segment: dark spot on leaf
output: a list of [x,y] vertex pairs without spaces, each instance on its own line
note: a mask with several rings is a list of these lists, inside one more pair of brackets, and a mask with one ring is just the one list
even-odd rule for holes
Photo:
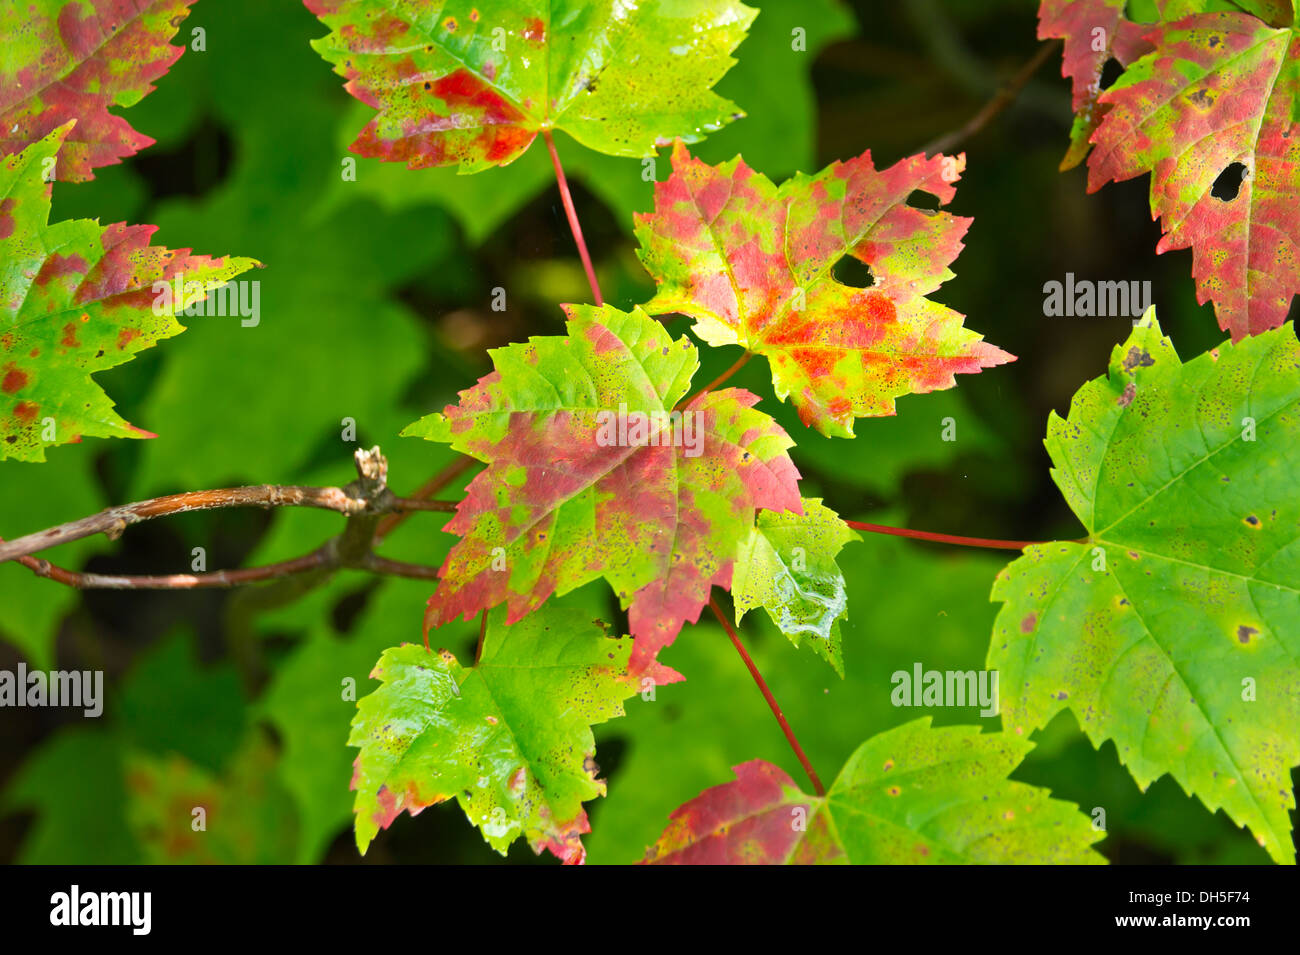
[[1133,382],[1129,382],[1126,386],[1124,392],[1116,399],[1116,403],[1121,407],[1128,407],[1132,402],[1136,394],[1136,386]]
[[29,379],[27,373],[10,364],[5,366],[3,379],[0,383],[0,389],[9,394],[14,394],[26,385]]
[[1237,632],[1239,642],[1243,644],[1249,643],[1252,637],[1260,632],[1257,628],[1246,625],[1239,625]]
[[1131,347],[1123,362],[1123,367],[1125,371],[1131,373],[1135,368],[1153,366],[1155,362],[1151,355],[1144,349],[1136,347]]

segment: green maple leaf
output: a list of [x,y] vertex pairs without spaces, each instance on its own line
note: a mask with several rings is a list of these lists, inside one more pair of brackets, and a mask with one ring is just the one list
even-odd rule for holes
[[1293,478],[1300,466],[1300,350],[1290,325],[1181,362],[1152,317],[1113,352],[1108,376],[1088,383],[1075,395],[1067,419],[1051,416],[1046,444],[1055,467],[1051,475],[1088,531],[1088,542],[1033,546],[999,575],[992,596],[1002,603],[987,661],[999,671],[1004,725],[1026,735],[1069,707],[1095,746],[1114,739],[1119,757],[1141,787],[1167,772],[1187,791],[1249,829],[1277,861],[1294,860],[1288,811],[1295,806],[1289,772],[1300,760],[1300,503]]
[[847,527],[837,514],[816,499],[803,499],[803,514],[762,510],[749,537],[741,544],[732,583],[737,624],[747,611],[762,605],[775,625],[797,646],[807,645],[844,677],[839,621],[847,612],[847,597],[844,578],[836,563],[836,555],[846,543],[860,539],[858,534]]
[[561,128],[590,149],[618,156],[652,156],[656,145],[680,137],[694,142],[743,113],[710,90],[734,61],[729,56],[758,12],[734,0],[709,0],[688,4],[660,0],[631,5],[613,0],[527,0],[305,0],[306,4],[333,32],[312,44],[347,81],[347,91],[379,111],[352,145],[357,154],[405,162],[412,168],[456,164],[466,173],[511,162],[526,151],[539,132]]
[[169,43],[195,0],[8,0],[0,5],[0,36],[5,37],[5,56],[0,59],[0,153],[16,153],[74,119],[78,124],[58,157],[56,173],[60,180],[81,181],[93,179],[92,168],[119,163],[155,141],[136,132],[125,120],[108,112],[109,106],[132,106],[155,88],[150,84],[166,73],[184,50]]
[[[1165,230],[1156,252],[1192,248],[1198,302],[1214,301],[1218,324],[1236,340],[1283,324],[1300,280],[1300,84],[1300,31],[1287,4],[1262,1],[1246,5],[1265,19],[1242,12],[1200,12],[1206,4],[1168,3],[1161,12],[1164,19],[1144,30],[1151,51],[1130,65],[1115,83],[1096,99],[1104,114],[1091,138],[1088,190],[1151,173],[1150,206]],[[1214,195],[1216,185],[1225,174],[1240,186],[1230,200]],[[1237,164],[1245,169],[1239,180],[1234,170]]]
[[169,309],[155,309],[154,282],[172,283],[181,276],[189,303],[259,263],[247,258],[214,258],[149,245],[154,226],[100,225],[94,220],[70,220],[49,225],[51,186],[43,173],[74,124],[68,123],[18,154],[0,159],[0,442],[0,457],[44,461],[46,446],[76,442],[82,437],[153,437],[123,420],[91,375],[129,360],[134,354],[184,330]]
[[605,782],[597,778],[591,725],[623,715],[622,702],[640,688],[627,672],[631,641],[607,637],[603,625],[576,611],[550,608],[514,626],[504,627],[500,611],[491,615],[477,664],[465,668],[445,649],[433,654],[418,644],[386,649],[372,674],[384,684],[360,701],[348,744],[359,747],[354,776],[357,845],[363,853],[380,828],[386,828],[404,810],[414,814],[454,796],[489,844],[502,854],[521,834],[539,855],[545,848],[567,863],[583,862],[582,834],[590,830],[582,803],[605,794]]
[[893,864],[1104,863],[1090,845],[1104,836],[1072,804],[1052,799],[1047,791],[1006,779],[1034,745],[1004,733],[982,734],[976,726],[931,727],[928,716],[871,737],[853,753],[824,797],[805,795],[780,768],[758,759],[735,767],[736,780],[710,789],[678,808],[658,842],[647,851],[645,862],[655,864]]
[[729,588],[739,542],[748,536],[758,509],[799,511],[798,474],[786,452],[793,442],[767,415],[752,409],[758,397],[734,387],[698,395],[678,411],[698,364],[696,348],[686,339],[675,339],[641,310],[569,306],[568,335],[539,337],[490,352],[496,371],[462,393],[460,403],[419,421],[404,432],[443,442],[490,465],[473,480],[446,530],[461,536],[439,571],[440,585],[428,603],[427,629],[507,601],[512,622],[541,606],[552,593],[562,594],[603,576],[629,610],[629,625],[636,642],[631,671],[663,682],[681,677],[654,661],[658,650],[673,641],[685,620],[696,621],[713,585]]
[[[673,150],[673,175],[655,188],[655,213],[637,215],[641,259],[658,284],[657,294],[644,308],[653,314],[679,312],[695,319],[695,333],[712,346],[737,344],[770,360],[777,397],[791,398],[803,422],[828,435],[852,436],[854,418],[895,414],[895,397],[953,387],[957,373],[973,373],[1014,359],[962,325],[962,315],[924,297],[953,275],[948,269],[972,220],[906,205],[912,191],[922,190],[950,202],[965,157],[912,156],[878,172],[868,152],[846,163],[834,163],[815,176],[796,175],[778,187],[737,158],[714,168],[689,156],[680,142]],[[840,284],[831,270],[848,255],[871,267],[873,285],[861,289]]]

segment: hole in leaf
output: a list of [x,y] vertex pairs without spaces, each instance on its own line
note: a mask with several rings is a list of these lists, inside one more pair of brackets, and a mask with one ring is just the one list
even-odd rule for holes
[[1239,162],[1234,162],[1224,169],[1215,181],[1211,191],[1212,196],[1226,202],[1230,202],[1236,198],[1245,177],[1246,169],[1245,165]]
[[1107,89],[1115,83],[1124,71],[1124,68],[1116,58],[1110,57],[1104,64],[1099,78],[1098,85],[1101,90]]
[[939,208],[939,198],[927,192],[920,190],[914,190],[909,195],[907,201],[908,205],[918,209],[930,212],[937,212]]
[[832,277],[842,285],[855,288],[871,288],[875,283],[874,276],[868,266],[852,255],[844,255],[835,265],[832,270]]

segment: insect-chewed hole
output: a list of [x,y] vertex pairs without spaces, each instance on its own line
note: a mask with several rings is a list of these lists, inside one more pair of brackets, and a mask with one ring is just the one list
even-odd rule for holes
[[922,190],[913,190],[909,195],[907,199],[906,204],[912,207],[929,212],[937,212],[939,208],[939,198],[930,193]]
[[835,265],[832,270],[832,274],[835,280],[842,285],[855,288],[870,288],[876,283],[870,267],[851,255],[844,255]]
[[1246,170],[1245,164],[1238,162],[1234,162],[1224,169],[1217,178],[1211,190],[1211,195],[1222,201],[1229,202],[1236,198],[1244,181]]
[[1116,58],[1112,57],[1107,59],[1104,65],[1098,82],[1099,88],[1103,90],[1107,89],[1115,83],[1124,71],[1124,68]]

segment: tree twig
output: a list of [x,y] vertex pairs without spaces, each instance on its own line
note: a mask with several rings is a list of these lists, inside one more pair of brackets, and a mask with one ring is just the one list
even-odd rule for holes
[[[0,563],[101,533],[115,541],[130,526],[155,518],[202,510],[243,507],[308,507],[330,510],[349,516],[355,516],[376,505],[364,497],[350,497],[344,489],[333,487],[314,487],[262,485],[186,492],[113,507],[90,516],[8,541],[0,542]],[[378,514],[394,514],[415,511],[454,511],[455,502],[402,499],[389,494]]]
[[948,151],[977,133],[1013,102],[1036,72],[1060,47],[1062,41],[1052,40],[1043,43],[1032,58],[1024,64],[1016,74],[973,116],[962,127],[937,138],[925,146],[922,151],[927,156]]
[[[289,487],[267,485],[182,493],[107,509],[98,514],[0,544],[0,561],[14,560],[29,568],[34,574],[79,589],[179,590],[225,588],[282,579],[312,573],[320,582],[336,569],[353,568],[377,574],[437,580],[437,568],[387,559],[372,552],[382,517],[415,511],[452,511],[454,502],[396,498],[387,487],[387,461],[377,448],[355,452],[358,478],[345,488]],[[144,575],[114,575],[72,571],[32,555],[38,551],[103,532],[114,540],[130,525],[163,516],[199,510],[246,506],[276,507],[305,506],[338,511],[349,518],[340,534],[307,555],[259,567],[188,574]]]
[[[440,471],[410,496],[403,500],[409,503],[426,501],[450,484],[470,467],[479,462],[468,456],[461,456]],[[403,511],[384,515],[377,526],[374,539],[376,547],[389,534],[404,522],[416,508],[410,508]],[[438,501],[430,503],[438,505],[428,509],[452,511],[455,507],[455,503]]]

